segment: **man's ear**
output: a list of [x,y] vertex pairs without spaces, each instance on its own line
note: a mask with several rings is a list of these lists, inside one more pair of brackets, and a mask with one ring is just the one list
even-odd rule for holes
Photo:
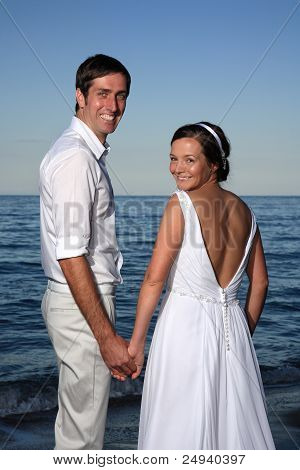
[[76,100],[78,104],[79,108],[84,108],[85,104],[86,104],[84,95],[83,94],[80,89],[81,88],[77,88],[76,91]]

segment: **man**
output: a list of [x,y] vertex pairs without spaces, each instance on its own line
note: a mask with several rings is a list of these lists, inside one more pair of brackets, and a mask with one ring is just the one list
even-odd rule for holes
[[99,54],[89,58],[79,66],[76,77],[76,116],[72,118],[71,125],[54,144],[44,158],[40,168],[41,222],[41,244],[42,264],[48,280],[48,286],[42,302],[42,312],[57,357],[59,370],[58,403],[59,407],[55,425],[56,449],[102,449],[111,374],[124,379],[135,371],[136,367],[127,350],[127,342],[116,334],[114,327],[115,315],[114,309],[115,287],[122,282],[120,272],[122,257],[117,244],[115,229],[115,211],[112,187],[105,163],[110,148],[106,141],[107,135],[115,131],[126,107],[126,100],[130,90],[131,77],[125,67],[114,58]]

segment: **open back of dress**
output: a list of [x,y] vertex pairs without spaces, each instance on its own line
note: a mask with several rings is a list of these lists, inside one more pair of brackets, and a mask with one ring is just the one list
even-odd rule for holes
[[191,212],[193,212],[193,206],[198,220],[202,240],[215,275],[217,281],[220,286],[224,288],[229,285],[235,274],[238,270],[246,250],[247,243],[251,235],[252,223],[252,214],[250,210],[246,208],[247,213],[245,218],[245,205],[236,198],[224,202],[220,198],[207,201],[203,199],[200,203],[194,202],[191,197]]

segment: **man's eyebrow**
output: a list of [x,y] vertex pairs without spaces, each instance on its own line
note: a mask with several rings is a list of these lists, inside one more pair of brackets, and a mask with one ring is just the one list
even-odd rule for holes
[[[111,93],[112,91],[111,89],[99,88],[97,88],[97,91],[105,92],[107,93]],[[121,90],[116,93],[118,94],[127,94],[127,90]]]

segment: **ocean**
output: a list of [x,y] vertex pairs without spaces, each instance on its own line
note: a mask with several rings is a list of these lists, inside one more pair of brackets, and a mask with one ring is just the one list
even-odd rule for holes
[[[3,442],[7,433],[2,426],[14,417],[40,415],[56,410],[57,403],[57,377],[56,360],[43,321],[40,306],[46,283],[40,262],[39,221],[39,198],[35,196],[0,196],[0,322],[1,326],[0,371],[0,439],[3,431]],[[299,429],[299,396],[294,393],[300,389],[300,249],[300,197],[260,196],[246,196],[242,197],[255,213],[262,237],[269,274],[270,283],[266,304],[253,338],[269,403],[276,416],[275,408],[283,421],[285,413],[290,413],[288,421],[281,423],[284,429],[291,423],[290,434],[295,427],[294,448]],[[140,197],[116,196],[117,230],[119,243],[124,259],[122,274],[124,282],[117,288],[117,332],[129,340],[132,331],[138,294],[145,270],[150,257],[167,197],[154,196]],[[124,384],[113,380],[111,391],[111,402],[115,407],[140,399],[143,380],[142,376],[136,381],[127,380]],[[247,285],[246,275],[238,296],[242,305],[245,300]],[[156,318],[155,314],[148,333],[147,346],[148,352]],[[291,412],[298,418],[291,421]]]

